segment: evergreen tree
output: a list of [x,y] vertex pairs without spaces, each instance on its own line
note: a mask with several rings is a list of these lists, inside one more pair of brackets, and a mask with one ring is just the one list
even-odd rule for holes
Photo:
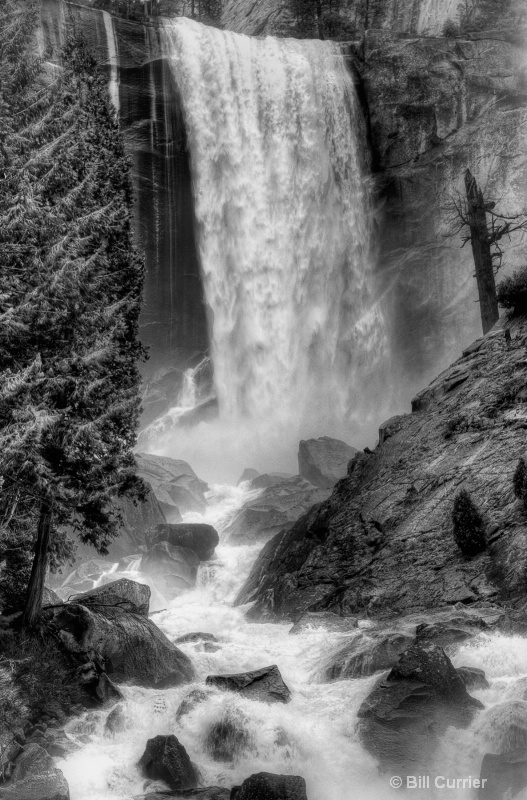
[[486,548],[485,529],[484,521],[480,513],[476,507],[469,493],[466,490],[462,490],[455,496],[452,517],[454,538],[463,554],[469,557],[473,556],[482,551]]
[[[16,526],[21,507],[37,529],[25,614],[26,622],[34,624],[40,613],[45,573],[50,557],[58,562],[69,554],[66,526],[103,553],[120,524],[114,501],[119,496],[141,497],[145,488],[136,475],[132,453],[139,412],[139,378],[137,363],[144,353],[138,339],[138,320],[144,267],[132,244],[131,217],[133,200],[128,163],[104,78],[81,35],[75,32],[64,51],[62,68],[45,73],[41,65],[29,58],[35,15],[34,6],[22,11],[11,1],[0,12],[0,57],[2,125],[0,132],[0,418],[0,473],[3,483],[0,504],[0,522],[7,536]],[[17,31],[17,46],[8,43],[12,30]]]
[[527,467],[524,458],[520,458],[517,465],[513,478],[513,487],[515,496],[522,501],[527,508]]

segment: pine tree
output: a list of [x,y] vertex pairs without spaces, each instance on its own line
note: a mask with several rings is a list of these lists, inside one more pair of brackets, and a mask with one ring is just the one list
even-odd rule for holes
[[[25,612],[27,624],[34,624],[40,613],[45,573],[50,557],[59,561],[70,553],[65,527],[78,531],[81,541],[91,543],[103,554],[120,521],[113,501],[120,496],[141,497],[145,488],[136,475],[132,453],[139,412],[137,361],[144,356],[138,340],[138,320],[144,267],[132,244],[131,216],[133,200],[128,163],[104,79],[81,34],[75,33],[63,53],[63,68],[47,73],[29,58],[34,21],[34,6],[22,12],[11,2],[0,11],[0,72],[8,78],[0,84],[0,102],[4,111],[0,140],[0,469],[3,481],[0,514],[5,529],[12,530],[18,518],[12,507],[23,507],[36,525],[36,542]],[[16,49],[5,43],[4,34],[15,26],[20,35]]]
[[480,513],[476,507],[469,493],[465,490],[461,490],[455,497],[452,515],[453,529],[454,537],[460,549],[464,555],[471,557],[482,551],[486,548],[485,528],[484,521]]

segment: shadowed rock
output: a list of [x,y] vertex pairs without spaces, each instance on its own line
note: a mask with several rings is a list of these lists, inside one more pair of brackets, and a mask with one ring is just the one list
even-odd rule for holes
[[191,549],[198,555],[199,559],[203,561],[211,559],[214,555],[215,549],[219,542],[219,537],[217,532],[211,525],[201,524],[182,523],[180,524],[167,524],[157,525],[152,533],[151,544],[159,542],[167,542],[172,545]]
[[273,665],[259,670],[236,674],[208,676],[205,684],[214,686],[218,688],[236,692],[251,699],[272,703],[276,702],[285,703],[290,702],[290,691],[283,681],[277,666]]
[[490,685],[486,678],[485,673],[483,670],[473,667],[461,666],[455,670],[463,681],[467,690],[471,690],[486,689],[490,687]]
[[205,747],[208,753],[216,762],[233,762],[246,751],[250,743],[250,737],[246,725],[246,721],[241,712],[234,710],[228,710],[220,721],[213,723],[207,734],[205,741]]
[[400,632],[388,632],[377,635],[366,635],[359,633],[340,648],[331,659],[330,665],[326,671],[326,676],[329,680],[346,679],[369,676],[377,672],[389,669],[395,664],[400,656],[414,641],[414,636]]
[[231,791],[230,800],[307,800],[305,780],[301,777],[288,775],[279,775],[261,772],[246,779],[241,786],[234,786]]
[[360,708],[358,712],[360,737],[366,749],[378,759],[382,770],[395,770],[396,774],[407,773],[416,774],[415,769],[428,769],[441,736],[449,726],[465,728],[469,725],[477,709],[483,708],[480,702],[468,695],[463,681],[441,648],[429,644],[424,646],[414,645],[405,651],[389,674],[377,684]]
[[195,586],[199,564],[199,558],[195,552],[189,548],[172,545],[164,540],[153,545],[142,559],[141,570],[155,580],[156,585],[163,595],[173,598]]
[[2,800],[70,800],[69,788],[62,772],[54,766],[53,759],[39,744],[30,743],[24,747],[22,752],[16,760],[10,783],[2,787],[1,792]]
[[174,735],[162,736],[160,735],[148,740],[145,751],[137,765],[147,777],[154,780],[163,780],[173,789],[177,790],[197,787],[198,778],[195,770],[185,749]]
[[126,726],[126,720],[124,711],[122,705],[118,704],[112,709],[108,715],[105,722],[104,731],[105,735],[113,736],[125,730]]

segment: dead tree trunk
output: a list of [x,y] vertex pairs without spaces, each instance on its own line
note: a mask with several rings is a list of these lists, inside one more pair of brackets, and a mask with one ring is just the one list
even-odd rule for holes
[[496,291],[491,244],[491,239],[487,224],[487,210],[481,190],[471,172],[467,169],[465,176],[468,224],[470,228],[471,242],[476,274],[483,331],[484,335],[492,328],[499,318],[499,312]]
[[31,627],[37,623],[41,613],[42,607],[45,577],[48,560],[48,556],[52,523],[52,508],[49,500],[43,500],[40,509],[35,550],[30,579],[27,591],[24,615],[24,622]]

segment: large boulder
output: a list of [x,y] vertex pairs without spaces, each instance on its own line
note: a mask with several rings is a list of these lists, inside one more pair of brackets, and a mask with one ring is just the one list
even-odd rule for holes
[[342,478],[346,475],[348,462],[359,451],[343,441],[324,436],[317,439],[301,440],[299,446],[298,457],[299,473],[311,483],[323,489],[331,488]]
[[207,677],[206,684],[222,689],[236,692],[248,698],[271,703],[279,702],[287,704],[290,700],[290,691],[283,681],[277,666],[272,665],[263,669],[236,674],[220,675],[212,675]]
[[97,608],[107,606],[120,606],[123,610],[148,617],[151,592],[149,586],[127,579],[123,578],[88,591],[74,597],[73,601],[86,606]]
[[262,488],[261,494],[247,502],[233,518],[231,522],[223,531],[230,544],[250,544],[267,541],[281,531],[291,528],[295,521],[312,506],[325,500],[330,493],[329,489],[320,489],[299,476],[287,477],[278,474],[266,475],[259,476],[250,482],[251,488]]
[[250,743],[250,736],[246,726],[246,721],[242,713],[237,709],[228,709],[220,720],[213,722],[207,733],[205,741],[205,749],[212,759],[219,762],[233,762],[246,751]]
[[67,782],[62,772],[54,766],[53,759],[39,744],[31,743],[23,747],[23,752],[17,757],[10,782],[1,789],[2,800],[70,800],[69,789]]
[[112,556],[126,555],[135,552],[138,548],[147,544],[147,532],[157,525],[166,522],[166,518],[160,503],[150,485],[147,484],[147,488],[144,500],[135,502],[131,499],[124,497],[117,500],[117,508],[121,515],[122,522],[118,538],[111,542],[109,551]]
[[251,776],[243,782],[241,786],[234,786],[231,791],[230,800],[307,800],[305,780],[301,777],[289,775],[280,775],[261,772]]
[[191,549],[197,554],[200,560],[205,561],[211,559],[214,555],[215,549],[219,542],[219,536],[217,532],[211,525],[195,523],[186,523],[182,524],[165,524],[157,525],[152,532],[151,539],[152,544],[165,541],[172,545]]
[[185,749],[174,735],[159,735],[147,741],[145,752],[137,764],[145,776],[153,780],[164,780],[173,790],[183,790],[197,787],[198,776]]
[[195,586],[199,564],[199,558],[195,551],[188,548],[173,545],[165,541],[155,543],[143,558],[141,564],[142,572],[154,579],[158,590],[166,597],[173,598]]
[[88,660],[91,653],[96,653],[103,659],[106,671],[117,682],[128,681],[149,687],[162,688],[183,684],[193,679],[194,673],[190,659],[175,646],[155,625],[151,620],[136,614],[130,614],[119,607],[89,608],[77,602],[60,607],[53,612],[53,621],[67,650],[81,659]]
[[181,460],[141,453],[136,455],[136,461],[139,475],[150,484],[169,523],[180,521],[180,513],[191,511],[203,512],[206,507],[205,493],[208,489],[207,484],[199,479],[189,464]]
[[358,715],[360,737],[364,745],[379,761],[382,770],[392,770],[397,774],[419,774],[429,768],[440,737],[449,726],[468,727],[476,710],[482,708],[481,704],[467,693],[465,684],[442,649],[434,645],[428,644],[423,646],[414,645],[404,652],[386,678],[381,679],[359,709]]

